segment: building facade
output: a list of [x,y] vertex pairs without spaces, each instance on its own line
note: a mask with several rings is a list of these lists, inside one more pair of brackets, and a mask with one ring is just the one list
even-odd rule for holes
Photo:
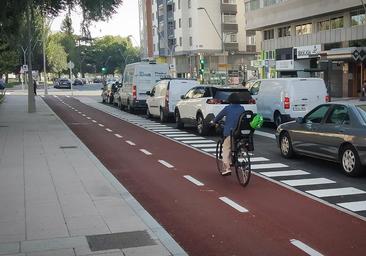
[[153,32],[152,21],[153,23],[152,14],[152,0],[139,0],[138,5],[139,3],[139,23],[140,35],[141,57],[144,58],[149,58],[153,57]]
[[200,78],[208,83],[238,83],[247,77],[247,71],[251,61],[255,58],[256,51],[255,38],[255,32],[246,32],[245,25],[244,0],[152,0],[152,20],[153,42],[153,54],[158,61],[170,63],[174,76],[190,78]]
[[261,53],[256,64],[261,71],[261,77],[321,77],[325,79],[331,96],[340,97],[354,97],[359,95],[362,83],[366,78],[366,71],[364,70],[366,51],[366,28],[365,10],[361,0],[245,0],[247,31],[260,31],[262,39]]

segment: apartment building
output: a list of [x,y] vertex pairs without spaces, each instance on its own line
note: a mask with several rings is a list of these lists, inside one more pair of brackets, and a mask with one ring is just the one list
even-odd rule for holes
[[[244,71],[250,66],[250,61],[255,58],[256,49],[254,37],[255,32],[251,32],[247,35],[245,25],[244,0],[152,0],[152,20],[153,42],[153,54],[159,61],[163,61],[172,64],[173,74],[179,77],[203,78],[205,82],[212,83],[238,83],[245,78],[246,74]],[[201,63],[203,61],[204,71],[200,73]]]
[[365,63],[366,53],[366,27],[365,10],[361,0],[245,0],[247,31],[260,31],[262,39],[261,50],[258,60],[251,64],[259,68],[262,77],[287,77],[291,76],[304,77],[321,77],[325,79],[331,96],[340,97],[353,97],[359,95],[362,81],[366,79]]
[[152,0],[140,0],[138,1],[139,7],[139,22],[140,38],[140,42],[142,58],[149,58],[153,57],[153,45],[152,16]]

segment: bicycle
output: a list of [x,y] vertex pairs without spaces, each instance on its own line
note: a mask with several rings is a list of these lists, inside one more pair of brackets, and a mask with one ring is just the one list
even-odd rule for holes
[[[238,123],[237,128],[231,132],[230,136],[231,146],[231,151],[230,153],[232,166],[236,167],[235,168],[236,176],[239,182],[243,187],[247,186],[250,180],[251,174],[251,169],[250,152],[254,151],[254,147],[253,140],[254,129],[250,127],[250,122],[253,118],[254,115],[252,111],[245,111],[241,116]],[[222,146],[224,139],[223,135],[217,142],[216,149],[216,163],[220,176],[224,168],[222,160]],[[222,123],[219,124],[222,126]]]

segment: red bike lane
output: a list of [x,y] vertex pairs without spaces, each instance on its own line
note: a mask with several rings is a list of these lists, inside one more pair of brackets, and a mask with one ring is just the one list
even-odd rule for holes
[[[221,177],[217,174],[214,158],[158,135],[85,105],[74,99],[62,97],[63,101],[78,110],[81,114],[73,110],[56,98],[48,97],[44,100],[95,155],[147,210],[173,237],[190,255],[308,255],[290,243],[291,239],[299,240],[324,255],[362,255],[366,248],[366,227],[365,222],[361,220],[259,177],[253,175],[248,188],[241,188],[234,176],[225,178]],[[219,197],[227,197],[249,211],[242,213],[221,201]],[[185,179],[183,175],[189,175],[202,182],[205,186],[197,186]],[[158,161],[162,159],[174,167],[169,168]],[[151,155],[142,152],[141,149],[148,151]],[[119,138],[115,134],[123,136]]]

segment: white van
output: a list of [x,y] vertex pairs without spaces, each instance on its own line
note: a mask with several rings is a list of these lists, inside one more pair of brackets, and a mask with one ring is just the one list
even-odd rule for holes
[[200,84],[195,80],[181,79],[163,79],[154,86],[153,86],[152,90],[147,92],[149,96],[146,101],[147,105],[147,116],[150,117],[152,116],[159,117],[161,122],[166,122],[169,117],[173,117],[176,104],[181,99],[181,95],[184,95],[192,88]]
[[261,79],[250,83],[249,90],[255,100],[256,100],[258,113],[262,114],[265,120],[273,122],[277,126],[284,122],[292,120],[298,117],[304,117],[304,115],[318,105],[328,102],[329,98],[324,80],[319,78],[280,78],[278,79]]
[[120,95],[121,109],[127,108],[128,112],[132,112],[136,109],[146,109],[146,101],[147,97],[146,92],[151,90],[154,84],[164,77],[168,77],[169,68],[169,64],[157,64],[154,62],[150,62],[144,61],[127,65],[124,72],[123,80],[123,84],[120,90]]

